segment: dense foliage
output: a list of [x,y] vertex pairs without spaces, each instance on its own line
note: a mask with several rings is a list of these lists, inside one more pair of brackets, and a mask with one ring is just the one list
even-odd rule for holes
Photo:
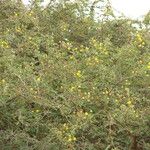
[[[30,6],[24,6],[21,1],[7,0],[0,0],[0,7],[0,93],[0,149],[3,150],[141,150],[150,150],[150,110],[149,106],[150,100],[150,41],[149,24],[150,18],[148,13],[145,17],[144,21],[131,20],[124,17],[116,17],[113,12],[109,1],[102,1],[91,3],[87,0],[82,0],[73,2],[65,0],[51,1],[46,7],[42,7],[40,1],[32,1]],[[96,12],[101,12],[99,18]],[[104,7],[97,7],[102,5]]]

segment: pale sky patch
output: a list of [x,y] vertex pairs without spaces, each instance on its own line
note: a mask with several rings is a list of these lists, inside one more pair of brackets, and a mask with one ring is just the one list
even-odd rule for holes
[[[110,0],[111,4],[112,2],[112,7],[119,12],[124,14],[125,16],[133,19],[137,19],[142,17],[147,13],[148,13],[149,10],[150,12],[150,0]],[[22,1],[26,4],[28,4],[28,1],[30,0],[24,0]],[[45,0],[45,3],[47,3],[51,0]]]
[[149,10],[150,12],[150,0],[110,0],[112,4],[113,8],[114,8],[125,15],[125,16],[136,19],[136,18],[140,18],[147,13],[148,13]]

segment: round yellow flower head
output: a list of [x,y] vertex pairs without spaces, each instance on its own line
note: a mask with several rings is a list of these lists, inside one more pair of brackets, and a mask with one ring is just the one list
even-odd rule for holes
[[39,77],[38,76],[37,81],[41,81],[41,78]]
[[70,89],[71,93],[72,92],[76,89],[75,88],[73,85]]
[[36,111],[37,113],[41,111],[37,109]]
[[147,66],[147,70],[148,68],[150,71],[150,61]]
[[30,88],[30,91],[33,91],[33,88]]
[[100,60],[96,57],[94,58],[96,63],[100,62],[98,61]]
[[15,16],[18,16],[18,13],[15,12]]
[[68,139],[68,142],[71,142],[72,140],[72,138],[70,136]]
[[88,116],[88,112],[85,112],[85,115]]
[[70,59],[73,60],[74,58],[74,56],[70,56]]
[[129,100],[127,103],[129,106],[133,103]]
[[76,137],[73,137],[72,140],[75,141],[76,141]]
[[2,79],[2,83],[5,83],[5,79]]

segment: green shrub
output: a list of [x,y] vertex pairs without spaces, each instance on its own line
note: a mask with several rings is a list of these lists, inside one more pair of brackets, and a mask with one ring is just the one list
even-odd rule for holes
[[[60,150],[125,150],[142,148],[146,150],[150,148],[149,140],[150,128],[150,113],[149,109],[150,91],[150,87],[149,83],[150,79],[150,37],[148,32],[148,28],[143,27],[139,29],[133,27],[135,21],[131,20],[126,24],[127,18],[111,20],[97,21],[94,16],[90,17],[90,11],[85,10],[90,8],[86,1],[77,3],[62,1],[58,3],[53,3],[44,8],[39,5],[40,3],[35,1],[31,6],[26,7],[21,3],[10,0],[6,1],[0,1],[0,8],[1,12],[0,17],[1,21],[0,28],[1,37],[0,42],[0,74],[1,78],[0,83],[0,145],[2,150],[31,150]],[[140,26],[141,22],[136,24]]]

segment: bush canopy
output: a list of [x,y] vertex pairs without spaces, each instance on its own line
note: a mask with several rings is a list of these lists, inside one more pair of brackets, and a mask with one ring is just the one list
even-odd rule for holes
[[40,0],[31,1],[29,5],[25,6],[21,0],[1,0],[0,3],[0,99],[0,149],[3,150],[150,150],[150,31],[150,13],[146,14],[143,21],[130,19],[123,16],[116,16],[115,13],[108,0],[101,0],[92,2],[89,0],[51,0],[45,7]]

